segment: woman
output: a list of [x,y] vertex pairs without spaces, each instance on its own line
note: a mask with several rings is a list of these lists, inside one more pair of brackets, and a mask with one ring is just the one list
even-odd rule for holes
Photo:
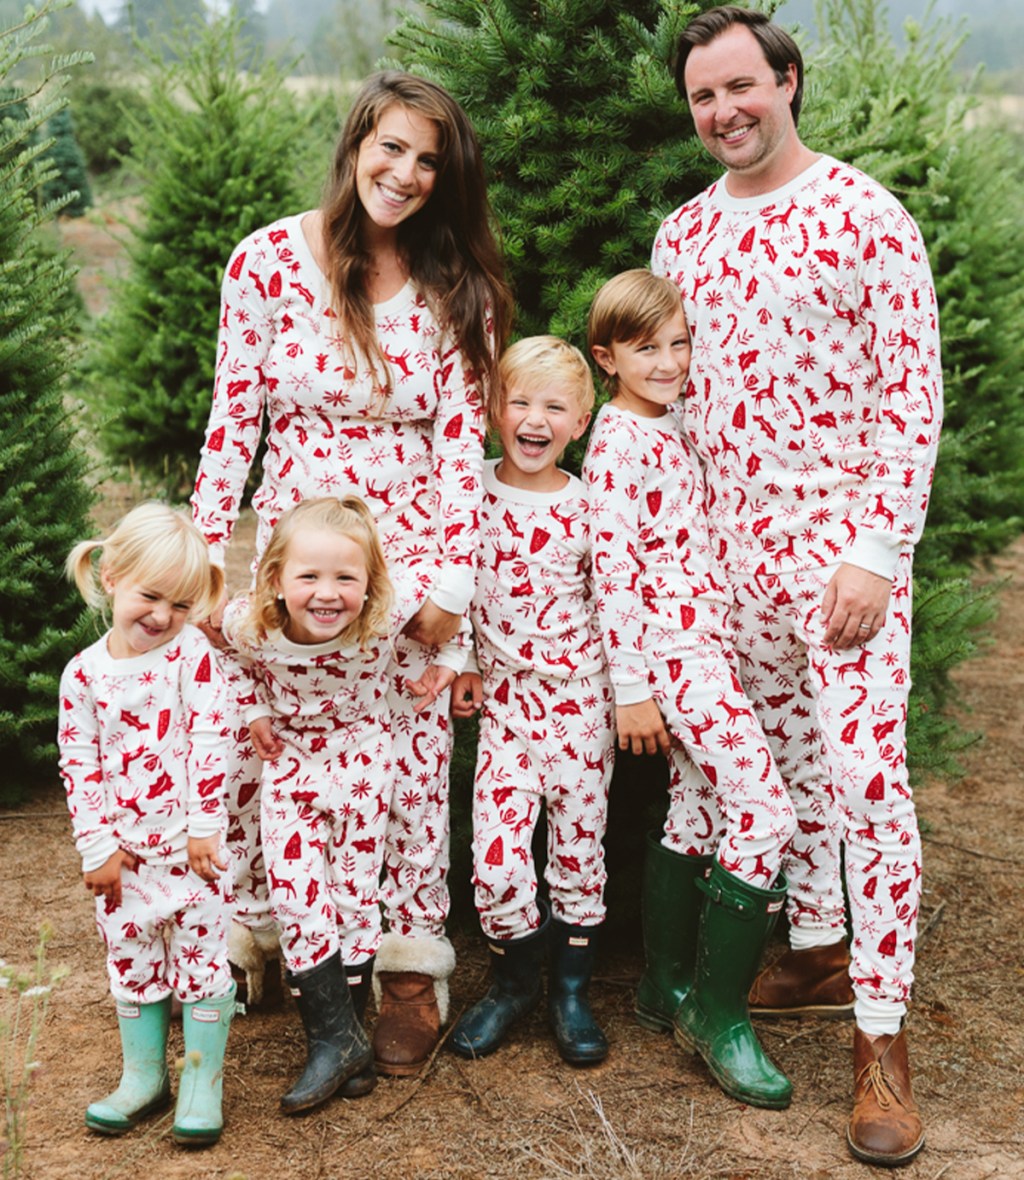
[[[389,928],[376,957],[380,1011],[374,1045],[378,1067],[391,1074],[415,1074],[432,1051],[444,1018],[454,954],[443,933],[447,909],[447,773],[450,750],[447,691],[416,714],[403,686],[426,668],[434,648],[455,635],[473,592],[486,391],[509,328],[511,300],[490,222],[479,146],[466,114],[440,86],[407,74],[385,71],[365,82],[345,123],[320,209],[280,220],[246,238],[232,254],[224,280],[214,399],[192,501],[195,518],[218,557],[229,539],[266,413],[267,433],[262,482],[252,502],[259,518],[257,557],[281,511],[309,496],[358,494],[374,511],[397,594],[407,596],[411,621],[396,648],[388,681],[398,780],[387,829],[383,899]],[[232,817],[240,864],[238,922],[258,931],[270,922],[258,842],[257,770],[245,741],[240,741]],[[364,1005],[369,978],[359,976],[352,998]],[[233,732],[245,739],[243,722]]]

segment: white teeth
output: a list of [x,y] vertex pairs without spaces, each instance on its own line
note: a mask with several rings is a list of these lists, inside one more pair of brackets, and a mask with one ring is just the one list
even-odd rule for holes
[[391,200],[404,202],[410,199],[408,195],[389,188],[380,182],[378,186],[384,195]]

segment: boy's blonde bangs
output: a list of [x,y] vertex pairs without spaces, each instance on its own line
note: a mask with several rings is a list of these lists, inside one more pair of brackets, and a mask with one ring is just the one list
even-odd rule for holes
[[522,338],[504,351],[499,363],[499,383],[489,403],[489,423],[496,431],[507,402],[508,387],[517,385],[530,390],[548,388],[556,385],[571,388],[581,415],[591,413],[595,400],[595,389],[591,369],[582,353],[575,347],[558,337],[545,335]]

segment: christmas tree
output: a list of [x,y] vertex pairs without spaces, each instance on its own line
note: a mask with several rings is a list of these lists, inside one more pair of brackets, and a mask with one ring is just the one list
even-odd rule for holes
[[[43,217],[35,196],[50,174],[40,163],[44,143],[39,129],[60,107],[59,80],[44,72],[38,88],[49,82],[47,102],[9,112],[17,100],[0,98],[0,419],[4,425],[0,451],[0,752],[5,768],[0,798],[10,803],[41,775],[48,759],[53,758],[60,671],[87,635],[88,619],[78,594],[63,578],[63,561],[75,541],[88,534],[87,514],[91,498],[84,479],[85,465],[63,396],[69,364],[69,290],[72,280],[64,258],[43,247],[37,234]],[[34,43],[48,6],[28,13],[21,25],[0,32],[0,86],[19,68],[22,72],[48,50]],[[61,62],[65,67],[85,58],[78,54]]]

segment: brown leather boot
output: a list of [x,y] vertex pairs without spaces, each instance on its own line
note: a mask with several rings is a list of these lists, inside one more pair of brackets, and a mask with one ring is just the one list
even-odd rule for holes
[[440,1037],[440,1030],[448,1015],[448,978],[454,968],[454,951],[446,938],[406,938],[388,932],[378,950],[373,985],[378,1007],[378,1018],[373,1037],[376,1070],[383,1075],[403,1077],[416,1075],[430,1057]]
[[880,1036],[873,1042],[859,1028],[854,1029],[854,1107],[847,1131],[847,1141],[853,1155],[864,1162],[884,1166],[898,1166],[909,1162],[924,1146],[923,1124],[912,1091],[907,1054],[905,1028],[894,1036]]
[[772,965],[762,970],[753,983],[749,995],[749,1007],[752,1014],[761,1017],[775,1017],[812,1015],[832,1019],[847,1019],[853,1015],[854,999],[849,973],[850,957],[845,939],[831,945],[803,950],[788,950]]

